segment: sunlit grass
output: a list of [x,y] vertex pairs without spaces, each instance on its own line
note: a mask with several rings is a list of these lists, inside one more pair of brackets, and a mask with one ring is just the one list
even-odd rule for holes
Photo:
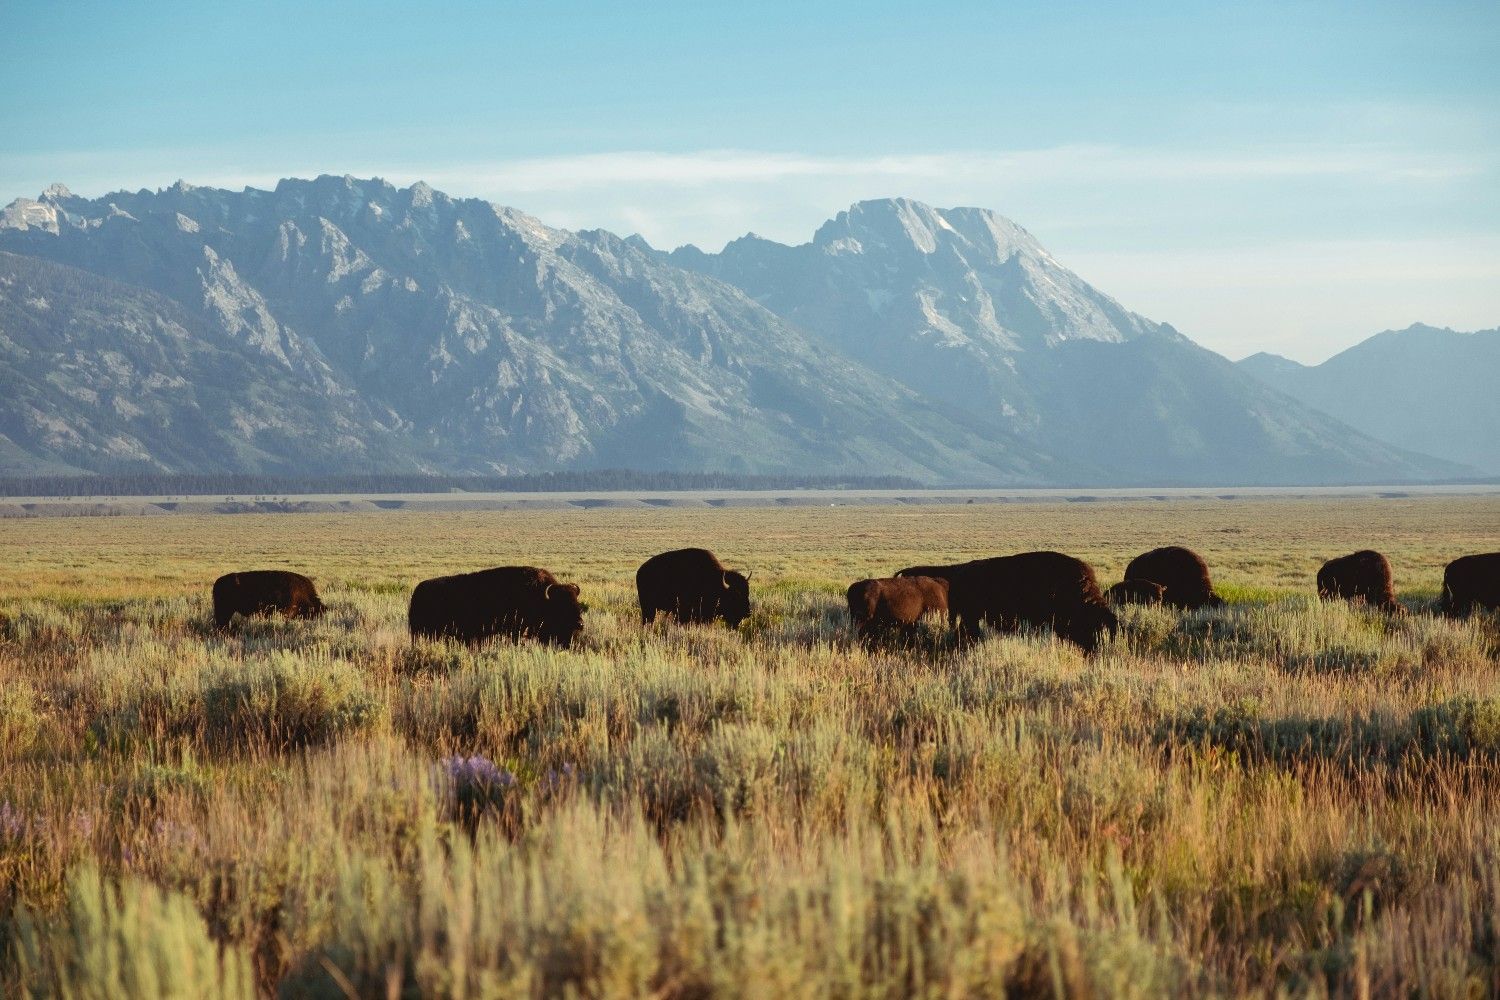
[[[1323,556],[1353,549],[1356,520],[1390,531],[1399,595],[1419,609],[1447,557],[1492,543],[1500,518],[1492,507],[1436,500],[1352,510],[1339,503],[1145,507],[963,509],[929,519],[898,510],[513,515],[220,518],[43,522],[32,536],[0,522],[10,566],[0,617],[0,994],[75,996],[540,996],[843,996],[1484,995],[1497,981],[1492,919],[1500,892],[1500,622],[1383,616],[1313,597],[1312,576]],[[1133,554],[1167,539],[1202,548],[1230,605],[1217,611],[1124,608],[1121,633],[1091,658],[1042,631],[956,648],[935,628],[914,650],[868,650],[850,640],[842,594],[848,581],[920,561],[1056,546],[1094,559],[1107,583]],[[527,560],[582,583],[590,610],[575,650],[409,642],[404,619],[409,584],[423,574]],[[753,576],[757,609],[741,628],[639,626],[631,574],[641,553],[704,540]],[[313,572],[331,611],[322,621],[250,620],[227,636],[211,629],[206,584],[225,568],[282,565]],[[92,553],[94,570],[74,587],[63,582]],[[454,771],[450,756],[484,759]]]

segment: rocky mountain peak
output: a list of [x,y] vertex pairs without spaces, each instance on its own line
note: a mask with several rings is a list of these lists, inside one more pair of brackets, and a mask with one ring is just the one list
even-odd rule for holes
[[[1421,465],[1278,398],[1166,327],[1132,313],[1061,266],[1022,227],[981,208],[937,209],[909,198],[859,202],[823,225],[811,242],[791,247],[749,234],[713,255],[688,247],[664,255],[638,239],[552,228],[520,210],[446,195],[421,182],[399,190],[381,179],[327,175],[236,192],[186,185],[85,199],[57,193],[15,202],[0,215],[0,250],[25,255],[10,266],[38,285],[38,295],[5,300],[0,331],[33,330],[25,358],[0,343],[0,374],[20,387],[10,411],[0,398],[0,432],[41,461],[93,467],[118,420],[97,401],[117,397],[149,414],[131,425],[136,459],[191,471],[182,455],[221,455],[231,468],[293,468],[331,453],[303,454],[301,441],[328,439],[344,454],[439,470],[535,470],[571,465],[747,471],[841,470],[953,482],[1283,481],[1412,475]],[[55,385],[66,359],[92,356],[96,314],[126,342],[169,311],[177,317],[128,353],[131,391],[107,396],[116,374],[88,368]],[[217,424],[184,416],[196,405],[224,415]],[[161,388],[158,367],[198,394]],[[298,414],[277,417],[276,400],[298,398]],[[28,302],[75,297],[52,312]],[[39,258],[66,269],[27,268]]]
[[1022,252],[1045,256],[1045,252],[1028,232],[1005,217],[991,211],[975,208],[938,209],[907,197],[860,201],[822,225],[813,236],[813,244],[829,252],[898,255],[913,253],[931,255],[946,247],[956,250],[968,264],[981,266],[999,264]]

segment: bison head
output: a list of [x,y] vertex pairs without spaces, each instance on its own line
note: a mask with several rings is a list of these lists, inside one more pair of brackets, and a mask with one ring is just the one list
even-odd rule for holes
[[719,614],[731,628],[735,628],[750,615],[750,606],[748,582],[749,576],[732,570],[725,570],[722,574],[722,591],[719,602]]
[[544,595],[545,608],[540,632],[544,640],[565,649],[569,648],[583,627],[583,606],[580,600],[580,587],[575,584],[554,583],[547,586]]
[[1087,653],[1093,654],[1102,638],[1111,639],[1117,634],[1119,626],[1118,619],[1114,612],[1105,606],[1090,604],[1085,604],[1074,617],[1064,637],[1069,639],[1081,647]]

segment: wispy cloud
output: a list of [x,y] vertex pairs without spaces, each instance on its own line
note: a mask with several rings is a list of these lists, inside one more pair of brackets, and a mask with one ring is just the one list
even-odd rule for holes
[[680,184],[701,186],[729,183],[775,183],[810,178],[961,181],[976,178],[1030,182],[1035,180],[1228,179],[1352,176],[1391,180],[1447,180],[1479,174],[1486,166],[1468,158],[1431,154],[1421,155],[1366,148],[1296,149],[1280,151],[1222,150],[1210,152],[1144,149],[1107,145],[1066,145],[1042,149],[984,152],[951,152],[863,157],[828,157],[746,150],[705,150],[682,153],[630,151],[508,160],[449,167],[428,178],[458,186],[527,192],[576,190],[622,184]]
[[854,156],[823,156],[771,151],[714,149],[680,152],[636,150],[450,163],[437,168],[400,162],[365,161],[360,164],[320,164],[299,173],[269,153],[221,155],[203,149],[0,156],[0,177],[83,175],[66,178],[99,194],[105,189],[167,183],[180,176],[195,183],[237,187],[270,185],[283,176],[303,176],[335,169],[407,183],[422,180],[456,194],[568,192],[622,185],[687,185],[781,184],[801,180],[879,180],[898,185],[903,182],[1109,182],[1155,180],[1357,177],[1377,181],[1445,181],[1476,176],[1493,166],[1470,156],[1352,146],[1196,150],[1095,144],[1069,144],[1033,149]]

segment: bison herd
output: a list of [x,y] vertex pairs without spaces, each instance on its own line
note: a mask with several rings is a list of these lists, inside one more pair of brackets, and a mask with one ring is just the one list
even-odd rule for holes
[[[961,642],[978,637],[981,623],[1001,632],[1044,626],[1088,652],[1119,627],[1112,605],[1139,603],[1193,609],[1222,606],[1203,558],[1187,548],[1172,545],[1147,552],[1130,561],[1123,581],[1102,592],[1090,564],[1057,551],[1030,552],[952,564],[907,567],[888,578],[859,580],[847,589],[851,631],[867,645],[893,638],[912,640],[924,615],[942,614]],[[408,624],[412,638],[452,639],[472,643],[498,635],[514,641],[530,638],[567,649],[582,630],[585,609],[578,585],[560,581],[544,568],[511,566],[425,580],[417,585],[410,598]],[[643,563],[635,575],[643,625],[665,614],[683,623],[723,622],[735,628],[750,614],[749,575],[724,567],[713,553],[698,547],[657,554]],[[215,624],[226,629],[235,617],[274,613],[303,618],[320,616],[325,610],[310,578],[289,571],[263,570],[227,574],[215,582],[212,593]],[[1406,613],[1396,600],[1390,564],[1380,552],[1364,550],[1327,561],[1316,576],[1319,598],[1355,601],[1386,614]],[[1436,611],[1457,618],[1478,609],[1500,611],[1500,552],[1464,556],[1448,564]]]

